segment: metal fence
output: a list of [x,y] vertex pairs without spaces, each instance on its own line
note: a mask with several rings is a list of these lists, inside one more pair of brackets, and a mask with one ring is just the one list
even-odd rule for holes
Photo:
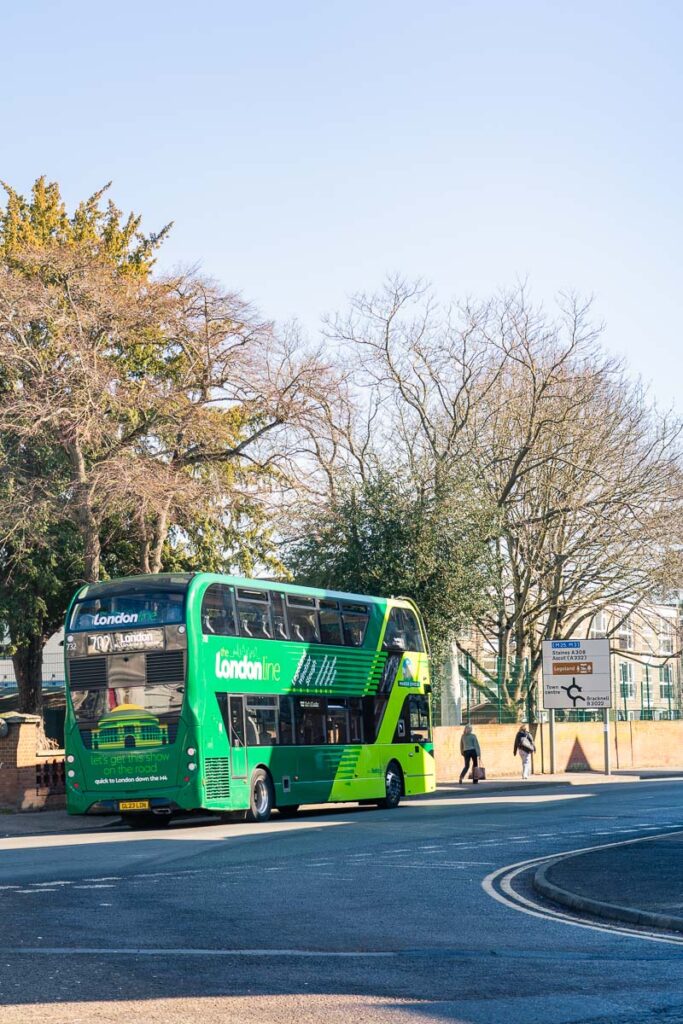
[[[44,688],[64,687],[64,665],[63,654],[53,654],[45,653],[43,661],[42,679]],[[11,658],[0,658],[0,694],[16,690],[17,684],[13,664]]]
[[[469,655],[461,654],[458,663],[458,683],[461,721],[475,724],[524,722],[533,723],[545,720],[548,715],[539,704],[540,679],[533,678],[527,660],[492,658],[484,668]],[[612,708],[610,714],[612,720],[676,721],[683,720],[683,688],[680,663],[672,664],[663,675],[661,665],[632,661],[628,673],[622,670],[623,658],[616,652],[612,657]],[[559,722],[602,721],[603,712],[577,710],[557,710],[554,718]]]

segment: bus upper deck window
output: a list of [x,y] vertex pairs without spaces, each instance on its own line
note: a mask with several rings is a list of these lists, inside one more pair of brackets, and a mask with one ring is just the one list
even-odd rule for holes
[[227,636],[236,636],[236,629],[232,601],[232,594],[230,588],[220,584],[213,584],[207,590],[202,600],[201,615],[202,629],[203,633]]
[[367,606],[359,605],[342,605],[342,616],[344,640],[346,645],[358,647],[362,646],[369,619]]

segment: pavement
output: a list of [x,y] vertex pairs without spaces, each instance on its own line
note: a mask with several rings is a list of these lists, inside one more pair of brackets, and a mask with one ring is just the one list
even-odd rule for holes
[[557,858],[541,866],[535,873],[533,887],[546,898],[578,912],[645,927],[683,933],[683,832],[664,837],[606,844],[602,849]]
[[[575,912],[657,929],[683,933],[683,820],[681,834],[606,844],[604,848],[556,858],[542,864],[535,873],[532,885],[542,896]],[[541,792],[552,787],[579,787],[639,782],[674,781],[683,779],[683,769],[622,770],[609,776],[597,772],[567,773],[550,776],[535,775],[528,780],[505,778],[485,780],[476,789],[470,784],[445,783],[439,785],[437,792],[464,800],[487,795]],[[118,816],[71,816],[62,810],[0,815],[0,838],[90,833],[98,830],[126,831]]]

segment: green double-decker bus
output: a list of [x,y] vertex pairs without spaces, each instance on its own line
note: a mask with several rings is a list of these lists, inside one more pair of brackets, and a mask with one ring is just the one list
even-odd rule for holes
[[165,824],[174,816],[194,811],[244,812],[253,820],[266,821],[275,807],[283,817],[295,814],[301,805],[326,802],[363,801],[394,808],[404,794],[421,794],[435,789],[430,703],[430,670],[426,633],[417,607],[407,598],[385,599],[221,575],[200,573],[139,576],[82,586],[70,605],[64,634],[68,694],[65,738],[68,811],[73,814],[120,813],[131,824]]

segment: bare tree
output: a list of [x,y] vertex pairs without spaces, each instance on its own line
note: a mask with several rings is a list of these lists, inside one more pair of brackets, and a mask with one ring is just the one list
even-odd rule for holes
[[658,414],[639,385],[630,381],[619,362],[606,356],[599,345],[601,330],[590,321],[590,304],[563,296],[553,317],[530,302],[524,287],[483,302],[467,302],[444,310],[425,287],[393,279],[380,294],[354,298],[350,312],[327,325],[331,336],[357,354],[359,386],[370,390],[381,405],[374,440],[386,459],[402,457],[423,472],[427,457],[436,483],[451,488],[453,479],[466,479],[478,489],[482,503],[497,510],[490,544],[492,559],[488,607],[475,622],[504,666],[512,659],[519,669],[507,680],[507,701],[518,706],[522,696],[522,666],[526,663],[533,677],[539,669],[542,639],[568,636],[584,627],[594,610],[619,602],[630,607],[681,583],[680,516],[683,494],[678,439],[681,425],[671,416]]

